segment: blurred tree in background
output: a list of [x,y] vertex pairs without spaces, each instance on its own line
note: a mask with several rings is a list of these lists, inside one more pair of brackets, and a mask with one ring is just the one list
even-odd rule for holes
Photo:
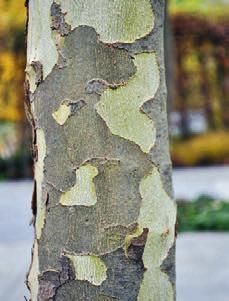
[[0,9],[1,13],[0,24],[0,177],[6,176],[13,177],[30,176],[31,172],[29,156],[29,143],[30,131],[27,125],[24,110],[24,90],[23,86],[24,80],[25,52],[25,34],[26,12],[23,1],[11,0],[0,0]]
[[[173,13],[172,16],[172,26],[175,39],[177,68],[176,69],[176,89],[174,108],[178,110],[181,114],[181,133],[183,137],[190,136],[190,131],[188,121],[188,111],[198,109],[203,111],[209,129],[215,129],[224,128],[229,126],[229,105],[227,97],[229,90],[229,74],[227,73],[229,62],[226,52],[226,45],[228,44],[229,22],[229,11],[225,11],[224,6],[214,1],[214,5],[209,1],[209,5],[204,9],[205,6],[204,1],[181,1],[176,0],[175,3],[181,4],[171,5]],[[187,8],[196,13],[195,15],[184,13]],[[178,7],[176,12],[174,7]]]
[[196,0],[171,0],[169,9],[175,48],[174,53],[175,66],[174,71],[175,83],[173,87],[174,91],[172,101],[170,116],[170,129],[172,137],[172,156],[174,164],[186,166],[227,163],[229,162],[229,135],[228,131],[229,123],[229,77],[228,70],[229,62],[227,50],[229,31],[229,7],[226,0],[217,1],[209,0],[202,1]]
[[[168,102],[170,125],[172,141],[172,157],[175,164],[181,165],[216,164],[229,162],[229,143],[221,143],[221,139],[229,141],[228,129],[229,125],[229,82],[228,67],[229,63],[227,49],[229,33],[229,7],[226,0],[169,0],[168,5],[168,28],[164,42],[168,42],[167,50],[168,68],[168,84],[170,95]],[[29,148],[30,135],[24,112],[24,92],[23,88],[25,59],[25,33],[26,11],[22,0],[0,0],[1,17],[0,22],[0,176],[17,177],[31,175]]]
[[0,121],[12,121],[17,122],[24,119],[24,111],[23,100],[24,96],[23,87],[24,76],[25,56],[24,34],[25,28],[25,10],[23,1],[7,0],[0,0],[0,9],[1,13],[0,24],[0,104],[1,108],[0,113]]

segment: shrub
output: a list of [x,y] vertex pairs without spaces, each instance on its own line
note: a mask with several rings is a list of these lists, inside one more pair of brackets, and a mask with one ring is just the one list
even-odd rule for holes
[[175,141],[171,143],[171,150],[172,160],[174,165],[181,166],[209,165],[212,164],[224,164],[229,163],[229,132],[223,131],[219,131],[221,132],[216,132],[203,134],[198,136],[191,137],[190,139],[183,141]]
[[218,200],[214,200],[213,198],[206,196],[201,196],[193,202],[178,202],[178,232],[191,231],[229,231],[229,203],[222,201]]

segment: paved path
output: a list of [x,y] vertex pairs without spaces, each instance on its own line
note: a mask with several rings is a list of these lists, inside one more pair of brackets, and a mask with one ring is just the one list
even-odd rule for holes
[[9,301],[24,301],[24,295],[28,295],[27,290],[24,284],[25,276],[29,266],[31,255],[31,250],[33,235],[33,228],[29,224],[31,217],[30,203],[32,191],[32,185],[31,181],[23,181],[19,182],[14,182],[0,183],[0,261],[0,300]]
[[[20,182],[12,182],[0,183],[0,283],[0,300],[13,301],[24,301],[23,295],[27,295],[27,291],[24,285],[25,274],[29,267],[31,250],[33,235],[33,228],[28,226],[31,218],[30,202],[32,191],[32,185],[31,181],[22,181]],[[229,273],[229,234],[207,234],[209,233],[201,234],[194,233],[180,235],[177,241],[177,301],[229,301],[229,289],[228,285]],[[187,192],[190,193],[188,186],[193,187],[187,179],[188,175],[182,177],[179,170],[177,175],[175,171],[174,181],[175,183],[180,176],[186,186]],[[178,194],[180,189],[175,188]],[[195,176],[192,180],[195,181]]]
[[228,284],[229,274],[229,233],[186,233],[179,236],[177,240],[177,301],[229,301],[229,288]]
[[175,194],[175,198],[182,198],[190,200],[199,196],[202,194],[206,194],[218,198],[222,198],[229,201],[229,166],[213,166],[215,167],[197,168],[187,168],[175,169],[173,173],[173,182]]

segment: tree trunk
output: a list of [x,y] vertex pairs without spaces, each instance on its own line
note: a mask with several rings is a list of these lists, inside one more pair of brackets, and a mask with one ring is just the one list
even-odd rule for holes
[[183,47],[179,45],[177,48],[177,76],[176,83],[179,102],[179,109],[181,116],[180,127],[181,125],[181,136],[184,140],[190,136],[190,132],[188,116],[188,106],[187,87],[188,75],[183,65],[182,58]]
[[199,55],[199,59],[200,65],[199,63],[200,68],[199,72],[200,72],[201,83],[200,84],[200,89],[204,102],[204,108],[208,126],[213,131],[216,127],[213,109],[212,106],[212,101],[211,97],[210,84],[208,78],[207,66],[207,61],[208,59],[204,50],[200,49],[198,55]]
[[165,59],[166,82],[167,90],[167,108],[168,116],[169,118],[169,113],[171,113],[173,109],[173,104],[175,97],[175,81],[176,61],[175,44],[174,35],[168,9],[169,5],[169,0],[167,0],[165,4],[165,21],[164,30],[165,32],[164,37]]
[[35,216],[35,239],[31,267],[27,278],[32,301],[39,300],[72,301],[79,300],[166,301],[175,299],[174,278],[174,229],[176,210],[171,188],[171,166],[168,148],[163,42],[164,1],[134,0],[130,1],[118,0],[111,1],[103,0],[61,0],[54,2],[50,0],[29,0],[27,66],[27,110],[34,131],[33,146],[35,178],[35,188],[32,208]]

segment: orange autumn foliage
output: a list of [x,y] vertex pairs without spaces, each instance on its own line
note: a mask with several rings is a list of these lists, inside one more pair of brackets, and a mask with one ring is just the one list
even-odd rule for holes
[[26,11],[23,1],[7,0],[0,0],[0,9],[1,13],[0,24],[0,121],[21,121],[24,117],[24,109],[23,104],[24,94],[23,90],[24,72],[25,57],[24,52],[24,34],[26,18]]

